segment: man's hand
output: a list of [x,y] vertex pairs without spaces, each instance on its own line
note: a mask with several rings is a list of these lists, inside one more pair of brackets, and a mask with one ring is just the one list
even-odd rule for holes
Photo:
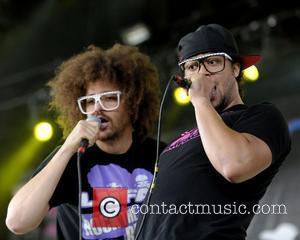
[[99,123],[94,121],[92,121],[80,120],[67,138],[63,146],[69,149],[73,152],[75,153],[76,152],[80,145],[80,141],[83,139],[87,139],[89,142],[89,146],[93,145],[97,139],[97,135],[99,131]]
[[198,103],[202,101],[211,103],[211,98],[214,93],[215,89],[215,83],[212,81],[211,74],[204,74],[206,75],[200,74],[196,74],[188,79],[192,82],[191,86],[188,91],[188,94],[193,105],[195,106],[195,103],[198,102]]

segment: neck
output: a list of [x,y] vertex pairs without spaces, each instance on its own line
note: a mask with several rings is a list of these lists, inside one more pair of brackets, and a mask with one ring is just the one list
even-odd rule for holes
[[230,96],[227,106],[223,109],[225,110],[235,105],[242,104],[244,104],[242,99],[239,93],[238,86],[237,82],[235,82],[231,97]]
[[239,95],[231,101],[230,104],[228,104],[224,110],[225,110],[235,105],[242,104],[244,104],[240,96]]
[[127,133],[124,134],[120,137],[116,139],[103,141],[99,140],[96,141],[96,145],[103,151],[110,154],[122,154],[128,151],[128,150],[132,144],[133,139],[132,138],[132,132],[130,131],[131,132]]

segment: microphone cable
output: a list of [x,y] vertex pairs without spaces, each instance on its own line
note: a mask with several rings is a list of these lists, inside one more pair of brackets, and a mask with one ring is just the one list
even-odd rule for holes
[[82,186],[81,167],[80,162],[82,156],[85,152],[87,148],[89,143],[87,139],[82,139],[80,143],[80,147],[78,148],[77,155],[77,166],[78,184],[78,206],[77,204],[78,210],[78,218],[79,222],[78,226],[79,232],[79,240],[82,240],[82,223],[81,204]]
[[[82,240],[82,221],[81,206],[82,188],[82,184],[81,167],[80,163],[81,158],[85,152],[89,144],[89,141],[85,138],[81,140],[80,145],[80,146],[77,151],[77,165],[78,185],[78,206],[77,204],[78,210],[78,226],[79,232],[78,237],[79,235],[79,240]],[[97,118],[96,116],[92,115],[89,114],[86,121],[94,121],[98,123],[98,124],[100,128],[101,123],[101,119]]]
[[[143,203],[148,206],[149,205],[153,189],[154,189],[155,185],[155,183],[158,171],[159,171],[158,167],[159,159],[160,137],[161,133],[161,126],[162,112],[163,106],[165,99],[167,93],[171,82],[173,81],[171,80],[175,81],[176,76],[172,76],[168,81],[164,91],[160,105],[158,120],[157,131],[157,135],[156,154],[156,158],[154,168],[154,172],[153,177],[149,191],[147,197],[146,201]],[[137,231],[137,233],[134,239],[135,240],[137,240],[143,227],[146,216],[146,214],[142,214],[142,217],[141,222]]]
[[82,186],[81,170],[80,161],[82,154],[83,156],[84,151],[77,150],[77,166],[78,184],[78,206],[77,204],[78,210],[78,218],[79,222],[78,226],[79,234],[79,240],[82,240],[82,225],[81,208],[81,204]]

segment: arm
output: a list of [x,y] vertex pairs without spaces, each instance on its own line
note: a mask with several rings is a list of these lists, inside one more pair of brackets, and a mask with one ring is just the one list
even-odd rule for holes
[[208,100],[204,99],[198,99],[194,103],[196,118],[204,149],[213,167],[230,182],[237,183],[245,181],[253,177],[265,169],[271,164],[272,158],[272,154],[270,149],[266,143],[253,135],[246,133],[240,133],[231,129],[224,123],[222,119],[212,106]]
[[211,99],[217,99],[222,102],[223,97],[227,102],[227,106],[242,103],[238,90],[238,86],[235,78],[239,72],[239,66],[234,64],[232,71],[224,72],[225,79],[218,76],[209,74],[205,71],[200,74],[194,74],[190,79],[192,83],[191,87],[188,92],[191,101],[194,106],[197,124],[205,152],[214,168],[230,182],[237,183],[245,181],[253,177],[268,167],[272,161],[272,154],[268,145],[263,141],[251,134],[238,132],[228,127],[223,121],[212,105]]
[[65,142],[59,150],[45,167],[27,183],[17,192],[10,202],[8,208],[6,220],[6,224],[9,229],[16,234],[24,234],[36,228],[41,222],[47,213],[49,206],[49,202],[66,167],[73,154],[76,153],[82,138],[88,139],[91,145],[95,142],[98,131],[98,124],[95,122],[79,121],[79,122],[68,137]]

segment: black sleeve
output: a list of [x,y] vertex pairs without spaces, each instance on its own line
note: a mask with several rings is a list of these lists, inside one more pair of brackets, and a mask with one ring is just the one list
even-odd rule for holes
[[[76,202],[76,197],[77,191],[76,187],[77,185],[77,181],[76,160],[73,156],[68,163],[64,172],[58,183],[58,184],[52,196],[49,201],[50,208],[55,207],[63,203],[69,202],[72,203]],[[54,149],[38,167],[34,172],[32,177],[33,177],[41,171],[50,161],[60,148],[62,146],[58,146],[58,147]]]
[[248,108],[241,116],[233,125],[233,129],[239,132],[244,133],[248,133],[253,135],[257,137],[266,143],[269,147],[272,153],[272,163],[276,162],[277,160],[282,159],[283,156],[287,155],[290,150],[291,141],[288,129],[286,122],[284,118],[278,109],[273,105],[269,103],[262,103]]

